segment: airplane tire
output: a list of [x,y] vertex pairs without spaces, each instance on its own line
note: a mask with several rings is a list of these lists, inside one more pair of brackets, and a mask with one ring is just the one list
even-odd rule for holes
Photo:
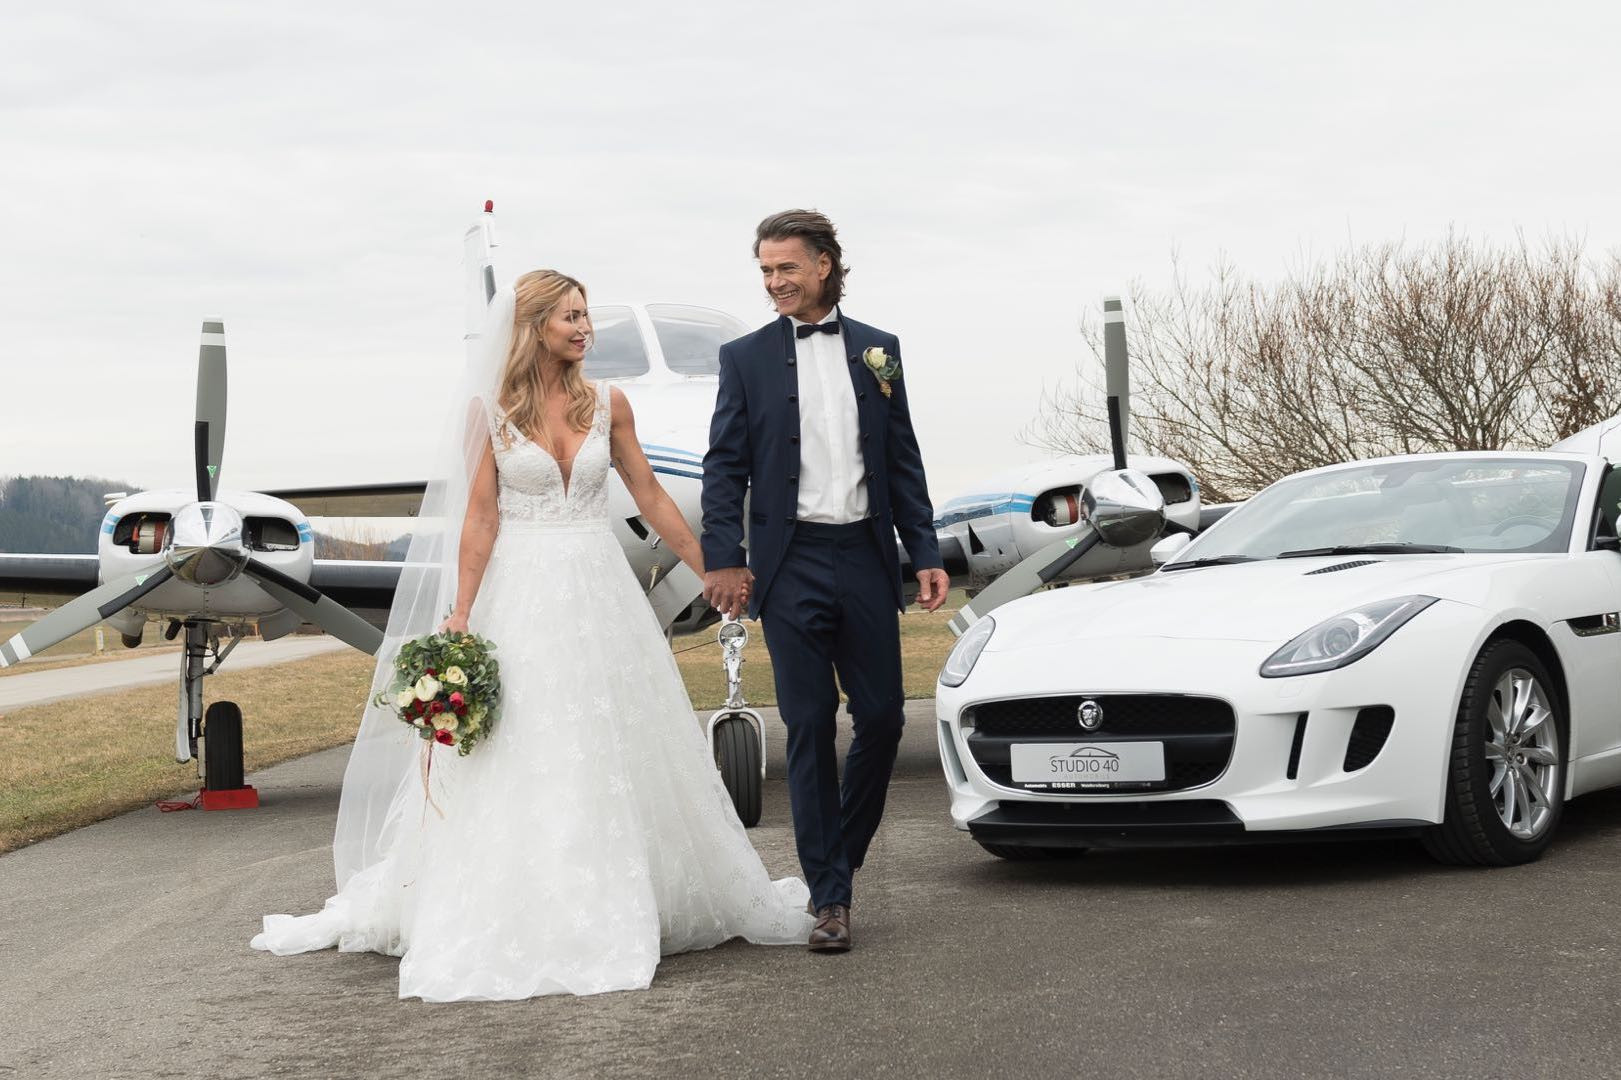
[[206,755],[205,786],[210,790],[227,790],[243,788],[245,779],[243,745],[243,717],[240,709],[234,702],[220,701],[208,706],[204,721],[204,735]]
[[761,816],[762,786],[760,774],[763,748],[753,724],[744,716],[730,716],[720,721],[714,731],[714,747],[716,763],[740,820],[745,827],[757,826]]

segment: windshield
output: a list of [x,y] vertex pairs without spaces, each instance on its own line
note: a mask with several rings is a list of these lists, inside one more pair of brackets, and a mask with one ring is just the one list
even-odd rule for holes
[[1584,469],[1580,463],[1494,456],[1489,458],[1452,457],[1370,463],[1365,466],[1287,478],[1267,488],[1229,515],[1208,536],[1200,538],[1175,561],[1229,557],[1268,558],[1340,547],[1383,546],[1480,552],[1557,552],[1567,550]]
[[584,374],[591,379],[608,379],[634,377],[649,372],[649,361],[634,314],[628,306],[591,307],[590,316],[593,328],[593,340],[584,360]]
[[735,318],[720,312],[700,308],[668,304],[649,304],[647,309],[668,368],[678,375],[713,375],[719,373],[718,354],[721,346],[747,332],[747,327]]

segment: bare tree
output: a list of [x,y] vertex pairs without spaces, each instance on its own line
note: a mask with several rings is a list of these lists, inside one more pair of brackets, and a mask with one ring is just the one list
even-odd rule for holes
[[[1621,262],[1589,263],[1577,242],[1492,248],[1452,235],[1430,246],[1390,244],[1354,249],[1269,287],[1243,278],[1229,265],[1218,266],[1209,285],[1195,289],[1178,269],[1168,292],[1133,286],[1128,314],[1133,390],[1130,442],[1137,448],[1189,463],[1213,499],[1242,498],[1291,471],[1371,456],[1440,450],[1542,447],[1621,410]],[[1096,362],[1080,385],[1047,394],[1030,441],[1063,452],[1086,452],[1107,445],[1101,379],[1101,324],[1089,319],[1082,331]]]

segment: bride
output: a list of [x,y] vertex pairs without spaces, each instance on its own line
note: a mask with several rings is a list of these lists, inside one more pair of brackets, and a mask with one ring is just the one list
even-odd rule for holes
[[414,538],[378,661],[373,692],[388,684],[400,641],[429,631],[448,607],[444,630],[470,630],[491,640],[502,676],[502,713],[486,739],[465,758],[423,742],[385,707],[368,706],[345,776],[333,853],[339,890],[316,915],[269,915],[251,946],[281,955],[332,947],[400,956],[398,995],[431,1001],[513,999],[552,993],[588,994],[649,986],[661,955],[711,947],[737,935],[761,944],[803,944],[813,924],[799,879],[771,881],[732,808],[662,632],[607,522],[607,473],[616,466],[647,523],[701,576],[701,549],[675,504],[658,484],[637,440],[630,406],[621,391],[587,383],[580,371],[591,333],[584,286],[554,270],[528,273],[492,300],[490,325],[455,400],[474,404],[447,444],[448,476],[430,486],[422,515],[438,510],[448,528]]

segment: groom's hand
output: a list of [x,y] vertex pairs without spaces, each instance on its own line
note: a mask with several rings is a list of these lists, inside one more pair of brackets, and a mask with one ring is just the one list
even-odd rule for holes
[[932,612],[936,610],[944,603],[950,583],[948,574],[942,568],[931,568],[918,571],[916,575],[920,587],[916,599],[917,603],[927,611]]
[[703,597],[714,609],[731,618],[739,617],[746,608],[754,577],[746,566],[712,570],[705,573]]

